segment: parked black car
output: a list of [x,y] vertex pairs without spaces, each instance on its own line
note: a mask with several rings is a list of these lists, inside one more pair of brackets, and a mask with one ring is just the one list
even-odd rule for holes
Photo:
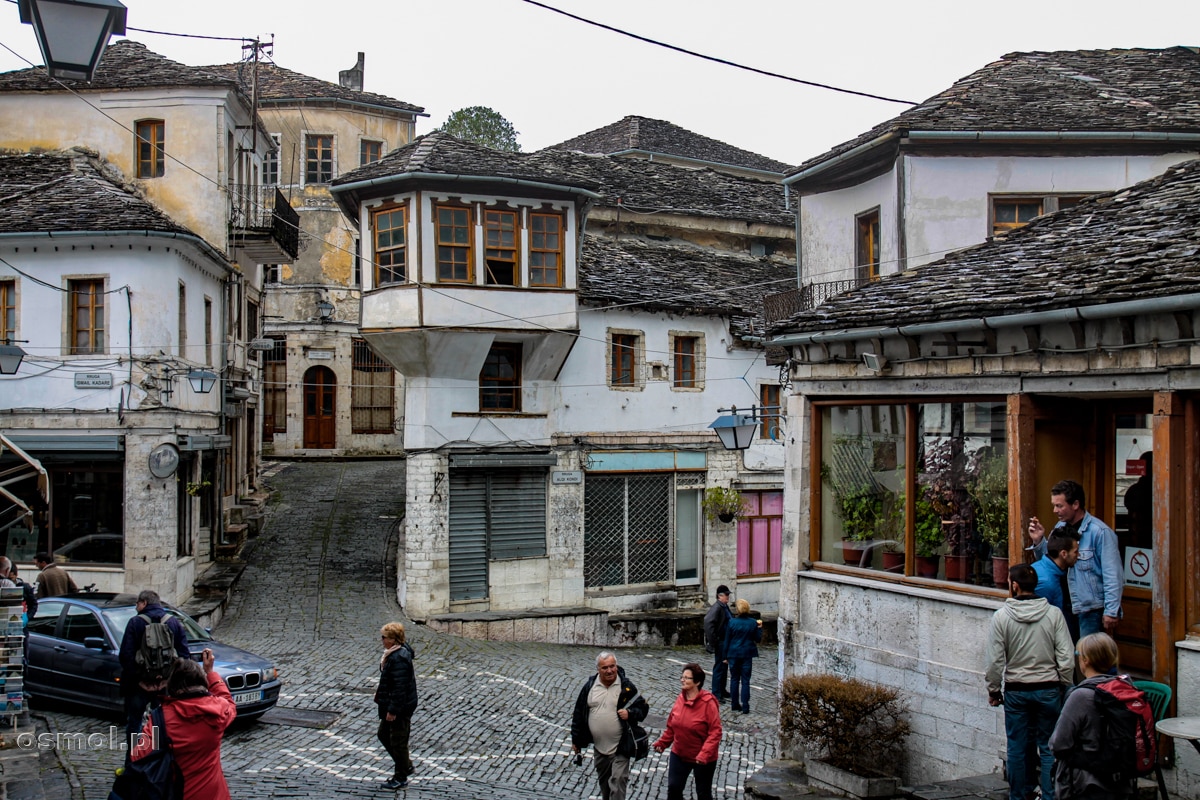
[[[136,596],[128,594],[81,593],[41,600],[36,613],[28,622],[28,657],[24,689],[34,697],[67,701],[111,711],[121,710],[119,647],[127,624],[136,614]],[[238,707],[238,719],[257,718],[276,704],[281,686],[277,668],[270,660],[217,641],[194,620],[174,607],[164,604],[166,610],[181,621],[187,634],[192,657],[198,660],[205,647],[213,649],[216,670],[226,682]]]

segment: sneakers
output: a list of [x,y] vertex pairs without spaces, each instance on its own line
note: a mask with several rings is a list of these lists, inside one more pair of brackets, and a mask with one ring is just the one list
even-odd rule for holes
[[408,783],[407,779],[402,780],[398,780],[391,778],[383,783],[383,788],[387,790],[399,790],[407,787]]

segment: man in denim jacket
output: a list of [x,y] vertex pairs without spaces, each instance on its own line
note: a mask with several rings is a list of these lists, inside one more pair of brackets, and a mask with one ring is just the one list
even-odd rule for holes
[[[1114,636],[1120,618],[1123,587],[1123,567],[1116,535],[1110,527],[1084,510],[1085,495],[1082,486],[1075,481],[1063,480],[1052,486],[1051,495],[1054,512],[1058,519],[1054,532],[1079,538],[1079,558],[1067,573],[1073,611],[1078,616],[1080,637],[1102,631]],[[1036,556],[1043,556],[1046,549],[1045,528],[1034,516],[1030,519],[1028,531]]]

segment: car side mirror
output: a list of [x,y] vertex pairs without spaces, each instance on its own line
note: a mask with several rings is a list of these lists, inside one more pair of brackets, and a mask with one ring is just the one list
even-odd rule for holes
[[107,641],[102,637],[85,637],[83,644],[85,648],[103,651],[108,650]]

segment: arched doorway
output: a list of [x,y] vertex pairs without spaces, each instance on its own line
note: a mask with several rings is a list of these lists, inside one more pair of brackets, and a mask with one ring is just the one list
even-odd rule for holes
[[313,366],[305,372],[303,380],[304,404],[303,447],[307,449],[332,449],[336,447],[335,435],[336,379],[332,370],[323,366]]

